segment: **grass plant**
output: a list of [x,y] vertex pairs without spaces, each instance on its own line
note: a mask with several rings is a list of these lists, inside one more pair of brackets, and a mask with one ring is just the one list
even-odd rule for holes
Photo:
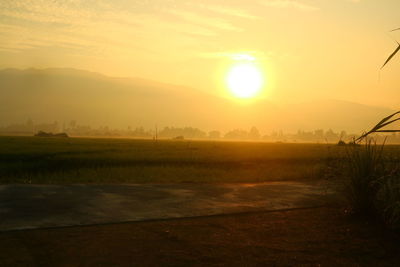
[[379,190],[377,181],[383,177],[385,167],[383,157],[383,149],[384,145],[378,145],[370,139],[366,141],[364,145],[353,145],[348,147],[347,152],[347,167],[348,177],[345,188],[347,197],[355,213],[364,214],[371,214],[375,212],[375,202],[377,191]]
[[[400,132],[398,129],[386,129],[384,128],[400,120],[400,118],[396,118],[400,111],[398,111],[384,118],[368,131],[363,134],[353,142],[347,154],[348,170],[348,179],[346,188],[347,196],[353,209],[357,213],[379,216],[390,228],[400,228],[400,178],[399,161],[384,159],[383,150],[385,143],[379,146],[368,138],[371,134],[380,133],[393,133]],[[384,63],[381,69],[385,67],[400,50],[400,43],[397,42],[398,46],[389,56]],[[365,139],[366,141],[364,146],[356,146]],[[397,32],[400,28],[392,30]]]
[[354,145],[349,147],[347,151],[347,168],[348,178],[346,181],[345,192],[352,209],[355,214],[372,216],[383,221],[389,228],[400,229],[400,177],[399,160],[384,153],[385,144],[378,145],[371,139],[367,139],[363,145]]
[[379,190],[377,194],[376,200],[377,204],[377,208],[382,218],[386,225],[390,228],[400,230],[400,171],[398,166],[379,181]]

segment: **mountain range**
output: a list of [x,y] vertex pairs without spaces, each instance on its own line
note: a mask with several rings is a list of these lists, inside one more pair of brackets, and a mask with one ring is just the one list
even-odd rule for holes
[[140,126],[147,128],[170,126],[192,126],[207,130],[218,130],[225,131],[237,128],[248,129],[254,125],[263,131],[281,130],[291,132],[299,130],[326,129],[343,130],[356,133],[366,130],[383,117],[393,112],[391,109],[338,100],[322,100],[298,103],[294,104],[278,103],[263,99],[246,104],[240,104],[230,99],[220,97],[190,88],[136,78],[117,78],[83,70],[56,68],[49,69],[0,69],[0,126],[17,122],[21,123],[29,119],[39,122],[67,121],[76,120],[80,124],[96,126],[104,125],[121,128]]

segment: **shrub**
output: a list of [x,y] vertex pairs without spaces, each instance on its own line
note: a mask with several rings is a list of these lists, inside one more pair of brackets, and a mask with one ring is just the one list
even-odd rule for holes
[[397,166],[388,174],[380,180],[379,186],[379,190],[377,194],[376,202],[377,208],[383,220],[388,227],[394,229],[400,229],[400,171]]
[[371,215],[383,221],[389,227],[393,229],[400,229],[400,169],[398,164],[398,160],[385,158],[383,152],[384,144],[378,145],[370,139],[366,141],[365,145],[348,147],[347,154],[347,175],[345,191],[353,212],[360,215]]
[[349,146],[347,153],[347,174],[348,178],[346,182],[346,195],[352,207],[353,212],[366,215],[367,214],[371,214],[375,212],[375,205],[376,195],[379,190],[379,185],[378,181],[383,177],[385,168],[383,157],[383,145],[378,145],[370,139],[366,141],[365,145],[359,146]]

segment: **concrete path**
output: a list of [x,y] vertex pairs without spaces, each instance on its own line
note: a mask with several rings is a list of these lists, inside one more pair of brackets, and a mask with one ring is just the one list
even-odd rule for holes
[[185,217],[201,216],[263,210],[274,210],[307,207],[323,205],[325,196],[329,195],[324,187],[292,182],[273,182],[258,184],[199,184],[105,185],[4,185],[0,186],[0,231],[81,225],[85,225]]

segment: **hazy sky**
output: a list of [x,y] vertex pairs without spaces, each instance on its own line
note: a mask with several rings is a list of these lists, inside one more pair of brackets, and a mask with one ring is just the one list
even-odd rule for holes
[[224,74],[235,61],[235,55],[244,54],[253,56],[265,75],[267,85],[264,89],[268,98],[278,102],[306,100],[317,98],[331,98],[392,107],[400,107],[400,57],[395,58],[381,73],[378,69],[396,46],[394,39],[400,40],[400,31],[389,33],[391,29],[400,27],[400,0],[185,0],[15,0],[1,0],[0,5],[0,68],[16,67],[23,68],[71,67],[99,72],[113,76],[130,76],[177,84],[185,85],[217,95],[224,95]]

